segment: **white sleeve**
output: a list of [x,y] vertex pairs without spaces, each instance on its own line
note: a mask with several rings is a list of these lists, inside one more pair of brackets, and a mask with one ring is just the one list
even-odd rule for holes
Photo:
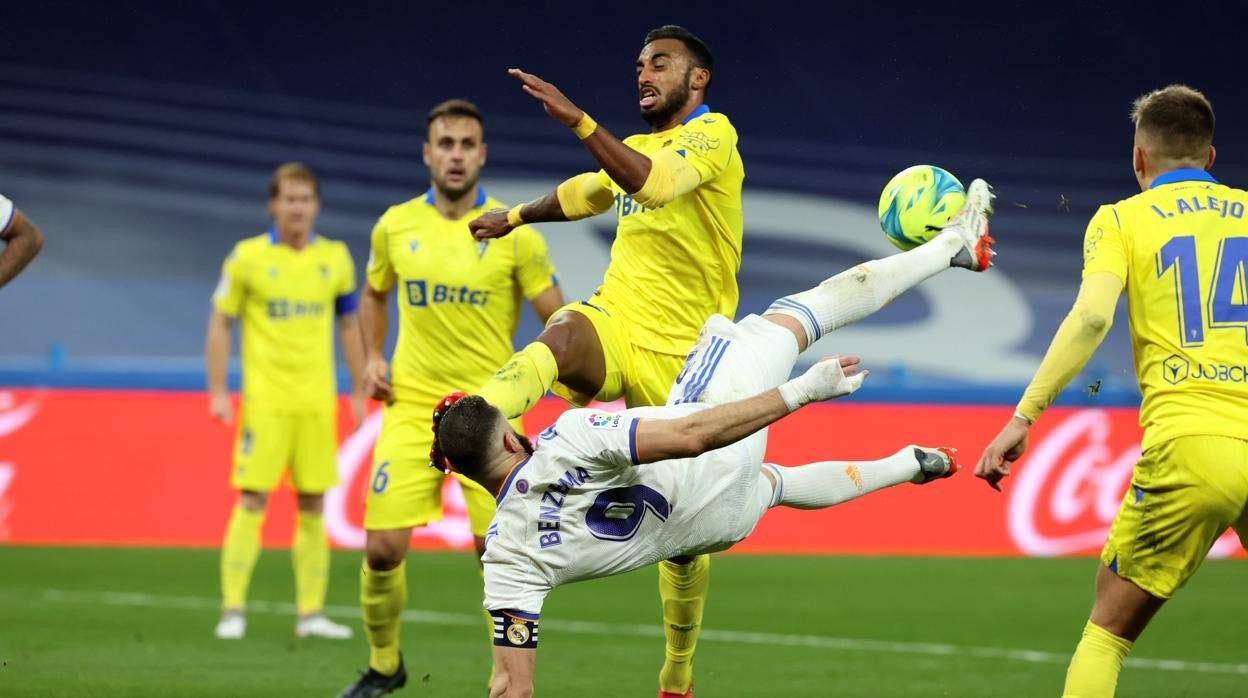
[[565,445],[590,464],[612,467],[623,467],[637,464],[636,431],[640,418],[628,412],[607,412],[590,409],[574,409],[564,413],[555,424],[556,436]]
[[15,217],[16,209],[12,201],[7,198],[2,194],[0,194],[0,238],[4,237],[9,231]]
[[488,544],[486,553],[482,559],[484,582],[484,608],[488,611],[514,611],[539,616],[546,596],[552,587],[538,575],[531,560],[514,550],[508,550],[508,546],[497,537]]

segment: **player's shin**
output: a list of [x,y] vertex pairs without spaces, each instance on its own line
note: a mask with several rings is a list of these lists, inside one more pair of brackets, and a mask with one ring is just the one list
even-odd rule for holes
[[894,485],[913,481],[922,472],[913,447],[907,447],[896,453],[881,460],[861,462],[839,461],[826,461],[791,467],[766,465],[775,478],[775,504],[800,509],[818,509],[833,506]]
[[329,552],[329,542],[323,526],[323,518],[321,514],[301,511],[297,513],[296,528],[292,544],[292,560],[295,578],[297,614],[302,617],[323,612],[328,582]]
[[499,409],[510,419],[521,415],[529,409],[545,394],[558,378],[558,366],[554,355],[546,344],[534,341],[514,355],[477,391],[485,400]]
[[659,586],[663,609],[664,630],[666,642],[665,660],[659,676],[660,690],[681,695],[688,690],[692,682],[692,661],[701,627],[706,597],[709,589],[710,555],[699,555],[687,564],[679,564],[669,561],[662,561],[659,565]]
[[228,524],[222,548],[221,567],[221,579],[223,595],[223,609],[228,610],[240,610],[244,607],[251,576],[261,549],[261,529],[264,519],[264,512],[247,510],[241,503],[235,506]]
[[823,281],[819,286],[776,300],[764,314],[781,314],[794,318],[804,326],[810,344],[827,333],[858,321],[881,309],[897,296],[950,266],[950,257],[962,248],[960,238],[951,233],[938,236],[930,242],[903,253],[863,263]]
[[399,643],[400,617],[406,603],[406,567],[405,562],[390,570],[381,571],[371,569],[366,560],[361,566],[360,587],[360,599],[363,621],[370,648],[369,667],[388,677],[396,673],[400,665]]
[[1118,678],[1123,662],[1133,647],[1133,642],[1118,637],[1089,621],[1086,625],[1080,642],[1073,656],[1067,673],[1063,698],[1113,698]]

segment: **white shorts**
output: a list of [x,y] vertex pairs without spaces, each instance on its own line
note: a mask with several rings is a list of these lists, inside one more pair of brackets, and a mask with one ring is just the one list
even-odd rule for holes
[[[777,387],[789,378],[798,357],[797,340],[789,330],[753,314],[736,323],[716,313],[705,324],[669,394],[667,405],[694,403],[716,405],[747,398]],[[724,477],[733,477],[737,485],[725,493],[727,509],[737,513],[734,521],[724,522],[735,541],[746,537],[773,502],[773,487],[762,471],[768,429],[763,429],[724,451],[739,454],[729,463],[723,463]]]

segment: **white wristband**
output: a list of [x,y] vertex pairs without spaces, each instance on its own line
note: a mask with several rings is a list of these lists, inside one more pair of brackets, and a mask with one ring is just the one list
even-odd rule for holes
[[1024,421],[1029,425],[1033,424],[1034,422],[1024,414],[1017,410],[1015,410],[1013,416]]

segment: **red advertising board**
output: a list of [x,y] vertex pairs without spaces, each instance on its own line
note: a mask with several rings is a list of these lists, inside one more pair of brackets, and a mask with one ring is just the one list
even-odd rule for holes
[[[923,486],[903,485],[824,511],[772,510],[737,551],[803,553],[1026,555],[1078,555],[1098,552],[1139,454],[1140,433],[1134,409],[1054,408],[1033,430],[1030,450],[999,494],[969,474],[976,458],[1010,413],[1007,407],[856,404],[849,402],[809,407],[771,427],[767,459],[785,466],[820,460],[871,460],[911,443],[957,447],[966,471],[952,479]],[[228,486],[232,431],[208,418],[206,397],[198,393],[154,391],[0,390],[0,542],[29,544],[218,546],[234,498]],[[343,433],[339,454],[340,486],[327,495],[325,521],[335,546],[362,547],[362,507],[371,453],[380,425],[380,413],[374,411],[359,430]],[[445,490],[446,519],[414,533],[414,548],[466,548],[471,542],[459,489],[451,482]],[[293,521],[292,496],[284,491],[273,496],[265,529],[266,546],[287,546]],[[547,400],[525,418],[530,433],[536,433],[564,408],[562,402]],[[1240,548],[1230,535],[1221,540],[1213,553],[1222,557]]]

